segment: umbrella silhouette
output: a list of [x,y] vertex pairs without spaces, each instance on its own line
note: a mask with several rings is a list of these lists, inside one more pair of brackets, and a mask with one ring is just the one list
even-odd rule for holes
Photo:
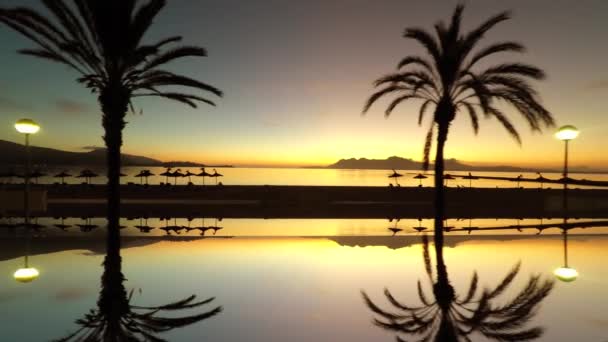
[[422,180],[425,179],[429,178],[424,175],[420,173],[418,173],[414,178],[414,179],[418,179],[419,181],[419,187],[422,187]]
[[412,228],[418,232],[423,232],[421,231],[427,230],[427,227],[422,226],[421,223],[422,219],[420,218],[418,218],[418,226]]
[[521,175],[519,175],[513,180],[517,182],[517,188],[520,188],[520,183],[523,177],[523,175],[519,174]]
[[144,222],[144,218],[140,217],[140,221],[139,225],[136,225],[135,228],[139,229],[140,232],[144,233],[148,233],[155,228],[148,225],[148,219],[146,216],[145,220],[145,224]]
[[464,179],[468,179],[469,181],[469,188],[472,188],[472,180],[475,180],[480,178],[475,176],[473,176],[470,171],[468,174],[462,177]]
[[86,183],[89,184],[90,184],[91,178],[94,178],[99,176],[99,175],[90,170],[86,169],[82,171],[81,172],[76,178],[85,178]]
[[171,173],[170,177],[173,177],[174,179],[174,184],[177,185],[177,178],[178,178],[186,176],[182,173],[181,174],[181,169],[177,169],[177,170]]
[[214,173],[210,175],[210,177],[214,177],[215,178],[216,186],[218,183],[218,177],[223,177],[223,175],[219,173],[218,173],[216,169],[213,169]]
[[9,170],[9,171],[3,174],[2,173],[2,178],[8,178],[8,183],[12,183],[12,179],[17,177],[21,177],[13,170]]
[[36,170],[30,174],[29,177],[34,180],[36,184],[38,183],[38,179],[41,177],[47,176],[46,175],[46,174],[41,172],[40,170]]
[[549,180],[543,176],[541,176],[543,175],[539,172],[536,173],[540,176],[536,178],[536,181],[540,182],[540,187],[542,190],[545,181]]
[[392,232],[392,236],[394,236],[398,233],[404,230],[402,229],[397,227],[399,220],[398,218],[395,222],[394,227],[389,227],[388,230],[390,230]]
[[213,230],[213,235],[216,235],[217,231],[218,231],[224,228],[217,225],[218,219],[218,218],[215,218],[215,224],[213,226],[205,227],[211,230]]
[[86,222],[82,224],[78,224],[75,226],[78,226],[82,232],[86,233],[90,232],[99,227],[98,225],[95,225],[91,223],[92,218],[90,217],[84,217],[81,219],[85,221]]
[[198,175],[191,172],[188,169],[184,175],[184,177],[188,177],[189,185],[193,184],[191,180],[191,176],[195,176]]
[[403,177],[403,175],[398,173],[393,169],[393,173],[388,176],[388,178],[394,178],[395,181],[397,186],[399,186],[398,179],[398,178]]
[[66,172],[68,171],[62,171],[62,172],[53,176],[55,178],[60,178],[62,184],[65,184],[65,178],[68,177],[72,177],[72,175],[68,173]]
[[165,176],[166,178],[166,182],[164,183],[169,184],[168,179],[168,178],[172,176],[171,167],[167,167],[166,171],[164,171],[164,172],[159,175],[161,176]]
[[536,339],[542,336],[544,330],[540,327],[527,328],[526,324],[533,319],[541,303],[551,292],[555,283],[551,280],[543,280],[540,274],[531,275],[526,285],[508,301],[500,300],[519,273],[521,263],[516,264],[496,287],[491,288],[479,286],[479,278],[475,271],[472,277],[468,289],[464,296],[458,295],[450,281],[443,255],[443,245],[435,246],[436,265],[434,271],[431,262],[428,239],[424,234],[423,239],[423,258],[427,277],[432,289],[430,298],[424,289],[421,280],[417,281],[417,291],[421,304],[413,306],[397,299],[389,289],[385,287],[384,294],[391,306],[388,311],[374,302],[365,291],[361,292],[366,305],[375,315],[373,322],[377,326],[397,334],[397,341],[439,341],[446,342],[471,341],[469,336],[474,333],[480,334],[491,340],[504,341],[527,341]]
[[64,231],[68,230],[66,229],[72,226],[64,223],[66,217],[61,217],[61,223],[53,225],[56,227]]
[[206,168],[201,168],[201,172],[195,176],[202,177],[203,179],[203,185],[205,185],[205,177],[209,177],[213,176],[211,174],[206,172],[205,169]]
[[144,170],[141,171],[133,177],[138,178],[140,179],[140,184],[143,184],[143,180],[146,176],[144,172]]
[[448,185],[448,181],[451,180],[455,180],[456,178],[450,174],[445,174],[444,177],[446,187]]

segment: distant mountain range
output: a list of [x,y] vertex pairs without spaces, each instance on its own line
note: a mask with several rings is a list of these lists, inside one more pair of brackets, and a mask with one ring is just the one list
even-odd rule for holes
[[[358,159],[354,158],[346,159],[342,159],[337,162],[326,167],[334,169],[366,169],[389,170],[393,169],[398,170],[422,170],[422,162],[415,161],[411,159],[393,156],[386,159],[372,159],[362,158]],[[561,172],[561,170],[553,169],[529,168],[525,168],[502,165],[492,166],[479,166],[469,165],[461,162],[456,159],[445,159],[445,169],[452,171],[485,171],[508,172]],[[585,168],[578,168],[575,170],[571,170],[571,172],[585,173],[590,173],[595,171]],[[431,164],[428,169],[432,170],[435,165]]]
[[[106,149],[96,149],[86,152],[71,152],[48,148],[30,146],[32,165],[39,165],[48,166],[57,165],[68,166],[72,165],[85,166],[105,166],[106,162]],[[6,141],[0,140],[0,165],[4,166],[19,165],[24,165],[24,145]],[[122,162],[123,166],[162,166],[166,164],[159,160],[136,155],[122,154]],[[190,163],[194,166],[199,164]]]
[[[362,158],[358,159],[354,158],[348,159],[342,159],[336,163],[335,163],[326,167],[328,168],[341,169],[379,169],[386,170],[390,169],[411,170],[418,170],[422,168],[422,163],[414,160],[394,156],[386,159],[372,159]],[[507,166],[474,166],[465,164],[455,159],[445,159],[445,169],[455,171],[466,171],[470,170],[487,171],[523,172],[527,170],[522,168]],[[430,164],[429,168],[432,169],[434,165]]]

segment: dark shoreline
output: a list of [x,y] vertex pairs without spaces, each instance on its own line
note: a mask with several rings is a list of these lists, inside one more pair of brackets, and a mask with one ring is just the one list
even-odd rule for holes
[[[174,217],[278,218],[427,218],[433,216],[433,188],[407,187],[396,188],[380,187],[316,186],[156,186],[122,185],[121,190],[123,201],[122,210],[123,216]],[[477,188],[446,188],[447,217],[470,218],[558,218],[563,216],[563,189]],[[48,195],[46,216],[104,216],[106,187],[102,185],[83,185],[47,186],[37,185],[36,189],[45,189]],[[608,216],[608,190],[596,189],[570,189],[568,193],[569,201],[569,218],[603,218]],[[13,190],[20,189],[16,185]]]

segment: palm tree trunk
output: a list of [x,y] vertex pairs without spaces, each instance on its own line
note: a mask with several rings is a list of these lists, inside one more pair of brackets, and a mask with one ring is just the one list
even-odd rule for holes
[[[107,235],[106,256],[104,262],[104,272],[102,276],[102,288],[98,304],[101,313],[106,316],[108,327],[107,331],[119,332],[120,319],[129,309],[126,291],[123,285],[124,277],[122,273],[120,250],[121,246],[119,221],[120,217],[120,180],[122,133],[125,123],[124,118],[128,110],[129,92],[124,88],[117,86],[110,86],[101,92],[99,99],[102,108],[103,116],[102,124],[105,130],[104,138],[107,150],[107,176],[108,180],[107,189]],[[106,340],[115,341],[118,336],[106,336]]]
[[[435,246],[443,246],[443,221],[445,217],[445,200],[444,177],[444,149],[448,134],[449,127],[449,123],[445,124],[438,124],[438,130],[437,145],[435,163],[435,200],[434,239]],[[438,263],[439,261],[439,256],[443,262],[442,248],[437,248]]]

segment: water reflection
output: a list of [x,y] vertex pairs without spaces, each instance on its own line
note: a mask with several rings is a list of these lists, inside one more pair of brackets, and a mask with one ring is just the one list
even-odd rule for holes
[[[216,315],[222,311],[222,307],[218,306],[209,310],[202,307],[213,302],[215,298],[197,301],[195,294],[181,300],[158,306],[140,306],[132,304],[133,290],[128,294],[124,284],[125,278],[122,272],[122,260],[120,252],[120,233],[118,229],[108,229],[107,237],[106,254],[103,264],[104,270],[101,280],[101,289],[97,303],[97,308],[92,309],[81,318],[75,321],[81,327],[71,334],[55,341],[165,341],[157,336],[157,334],[196,323]],[[201,310],[204,312],[178,317],[174,314],[169,317],[160,315],[193,309]]]
[[25,247],[24,260],[24,266],[15,271],[13,276],[16,281],[23,283],[27,283],[31,282],[39,277],[39,272],[36,268],[29,265],[30,244],[31,236],[31,232],[30,227],[26,227]]
[[491,340],[506,341],[524,341],[537,339],[544,333],[541,327],[526,327],[527,323],[534,317],[540,304],[551,292],[554,284],[552,280],[542,279],[539,274],[531,275],[526,284],[512,299],[499,304],[498,301],[512,283],[520,271],[520,264],[515,265],[496,287],[481,289],[476,271],[472,277],[465,296],[458,295],[450,282],[447,269],[443,257],[443,245],[435,245],[436,269],[433,273],[427,235],[423,239],[423,255],[426,273],[432,288],[433,298],[429,298],[423,289],[421,281],[417,282],[418,296],[422,305],[413,306],[407,305],[395,298],[389,289],[383,290],[391,308],[384,309],[370,298],[365,291],[362,291],[364,301],[370,310],[375,313],[374,324],[384,329],[397,333],[397,341],[406,341],[405,336],[415,338],[420,341],[470,341],[470,336],[475,333],[480,334]]

